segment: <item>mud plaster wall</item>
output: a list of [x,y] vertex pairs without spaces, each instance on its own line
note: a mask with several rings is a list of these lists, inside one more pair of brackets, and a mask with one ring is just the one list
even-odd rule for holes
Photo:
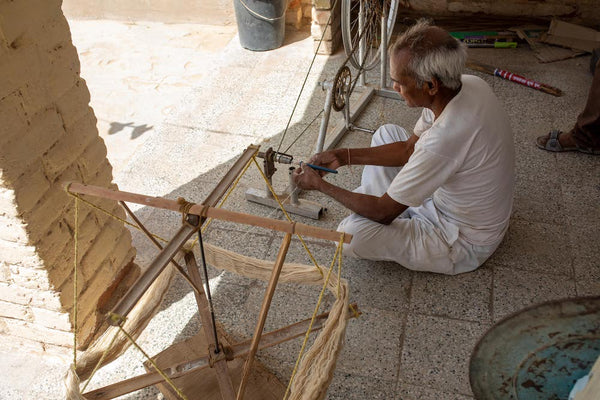
[[[85,81],[79,76],[80,68],[77,52],[72,43],[69,27],[61,9],[61,0],[31,0],[9,1],[0,1],[0,340],[15,345],[26,344],[44,347],[48,345],[73,347],[72,333],[74,244],[74,199],[63,190],[62,182],[70,180],[107,187],[111,187],[112,169],[106,157],[106,148],[96,129],[96,117],[88,105],[90,98]],[[78,290],[79,294],[78,321],[80,347],[88,344],[104,320],[104,312],[136,277],[138,269],[133,262],[135,255],[129,231],[118,221],[81,204],[78,223],[79,260]],[[100,206],[123,217],[120,207],[114,201],[98,201]]]
[[[459,15],[463,13],[480,13],[488,15],[549,18],[556,17],[575,23],[582,23],[593,27],[600,24],[600,8],[597,0],[477,0],[398,0],[400,5],[399,15],[402,15],[402,7],[432,15]],[[158,21],[167,23],[188,22],[202,22],[210,7],[232,7],[233,0],[217,0],[193,2],[178,0],[65,0],[63,8],[68,17],[79,18],[129,20],[143,20]],[[304,6],[304,16],[308,17],[308,8]],[[295,4],[298,0],[288,0],[291,5]],[[322,0],[313,0],[313,3],[318,3]]]

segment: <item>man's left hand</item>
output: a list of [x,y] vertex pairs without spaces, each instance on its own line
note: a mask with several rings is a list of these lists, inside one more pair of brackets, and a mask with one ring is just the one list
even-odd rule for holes
[[322,182],[322,179],[318,172],[304,164],[303,163],[300,167],[295,169],[292,176],[294,182],[300,189],[307,190],[318,190]]

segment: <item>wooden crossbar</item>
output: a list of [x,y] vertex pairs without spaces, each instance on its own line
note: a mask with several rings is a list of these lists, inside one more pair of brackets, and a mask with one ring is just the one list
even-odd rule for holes
[[[215,219],[255,226],[287,233],[296,234],[309,237],[339,242],[341,233],[333,230],[316,227],[296,222],[290,222],[263,217],[207,206],[200,204],[195,204],[189,209],[189,213],[192,214]],[[69,192],[86,195],[90,195],[102,198],[135,203],[179,212],[180,206],[177,201],[158,197],[147,196],[140,194],[116,190],[73,182],[69,182],[64,185]],[[350,243],[352,235],[344,234],[344,243]]]

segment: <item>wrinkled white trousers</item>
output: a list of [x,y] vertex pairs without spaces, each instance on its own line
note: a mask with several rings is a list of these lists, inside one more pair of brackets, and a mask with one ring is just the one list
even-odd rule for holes
[[[352,214],[340,222],[337,230],[352,234],[353,238],[350,244],[344,246],[344,254],[359,258],[386,261],[393,261],[411,270],[426,271],[452,275],[472,271],[481,265],[495,250],[500,243],[488,246],[472,245],[459,236],[459,228],[441,215],[435,207],[431,199],[427,199],[421,206],[408,208],[389,225],[383,225],[356,214]],[[355,192],[379,196],[384,194],[401,167],[364,166],[360,185]],[[389,124],[381,127],[375,132],[371,143],[372,147],[399,141],[407,141],[409,134],[399,126]]]

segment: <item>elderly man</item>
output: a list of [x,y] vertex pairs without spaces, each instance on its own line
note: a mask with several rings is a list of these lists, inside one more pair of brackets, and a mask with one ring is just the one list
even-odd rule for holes
[[301,189],[318,190],[332,197],[354,212],[340,223],[338,230],[353,234],[353,241],[345,249],[346,254],[365,259],[394,261],[409,269],[447,274],[456,274],[475,270],[497,249],[507,229],[511,212],[514,181],[514,151],[512,135],[507,115],[489,86],[480,78],[462,74],[466,58],[466,48],[441,28],[420,21],[399,38],[390,50],[390,73],[394,89],[401,94],[409,107],[424,107],[412,136],[399,126],[385,125],[378,129],[369,148],[336,149],[317,154],[311,158],[310,163],[336,169],[345,165],[365,165],[360,187],[351,192],[323,180],[321,175],[306,165],[296,171],[293,179]]

